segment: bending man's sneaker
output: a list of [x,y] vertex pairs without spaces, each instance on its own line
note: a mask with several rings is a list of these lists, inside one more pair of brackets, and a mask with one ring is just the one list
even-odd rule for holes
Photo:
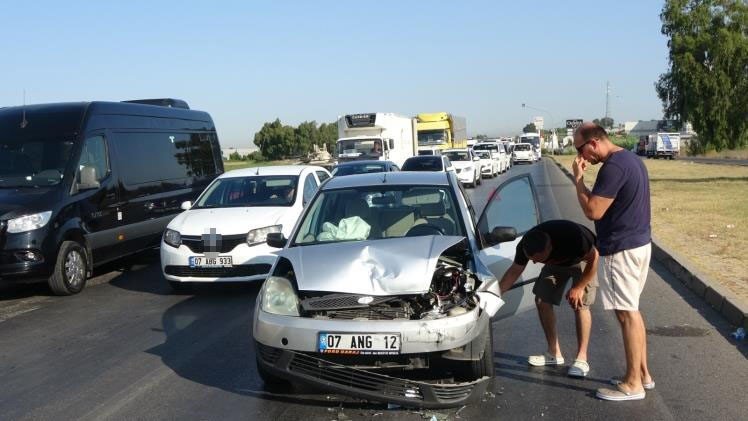
[[528,363],[533,366],[559,365],[564,365],[564,359],[562,355],[557,357],[546,352],[542,355],[534,355],[528,357]]
[[589,364],[583,360],[575,359],[574,363],[570,366],[568,370],[567,375],[573,377],[586,377],[590,369]]

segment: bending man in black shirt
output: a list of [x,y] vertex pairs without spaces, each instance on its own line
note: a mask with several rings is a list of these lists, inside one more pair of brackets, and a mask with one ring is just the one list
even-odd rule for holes
[[511,288],[523,272],[529,260],[545,264],[533,289],[539,316],[548,344],[547,351],[542,355],[533,355],[528,358],[528,363],[534,366],[562,365],[564,361],[559,345],[556,328],[556,321],[553,305],[559,306],[569,278],[573,279],[573,284],[566,297],[575,312],[578,347],[576,359],[567,372],[570,376],[585,377],[589,371],[589,365],[587,361],[587,350],[591,328],[591,315],[589,309],[595,298],[598,252],[595,246],[595,235],[587,228],[571,221],[563,220],[554,220],[541,223],[527,232],[517,245],[514,263],[505,273],[500,282],[500,288],[502,293]]

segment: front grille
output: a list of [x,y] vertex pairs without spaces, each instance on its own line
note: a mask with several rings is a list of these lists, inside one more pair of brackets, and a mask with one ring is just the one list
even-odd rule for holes
[[334,310],[314,312],[311,313],[312,317],[348,320],[356,319],[381,320],[410,319],[411,314],[407,309],[380,305],[374,307],[355,309]]
[[365,308],[371,305],[375,305],[389,301],[394,299],[395,297],[388,296],[378,297],[371,297],[372,301],[367,304],[362,304],[357,301],[364,296],[360,295],[342,294],[330,294],[319,297],[305,298],[301,303],[302,307],[308,311],[331,310],[340,309]]
[[170,265],[165,267],[165,273],[172,276],[191,277],[241,277],[265,274],[270,271],[271,264],[253,264],[251,265],[239,265],[231,267],[217,268],[192,268],[188,266],[178,266]]
[[442,385],[436,385],[432,390],[439,400],[446,401],[451,401],[465,399],[470,396],[475,386],[474,384],[457,385],[455,384],[446,384]]
[[[226,235],[220,236],[220,246],[219,253],[227,253],[233,250],[237,246],[241,244],[246,244],[246,234],[240,234],[238,235]],[[189,248],[192,252],[202,254],[204,253],[206,248],[203,240],[201,236],[181,236],[182,243]]]
[[258,342],[255,342],[257,355],[264,361],[270,364],[275,364],[278,360],[283,352],[282,349],[275,348],[266,346]]
[[405,379],[401,379],[335,364],[300,353],[294,353],[288,369],[292,372],[312,378],[319,381],[332,383],[354,389],[376,393],[383,396],[391,396],[401,399],[406,398],[410,400],[423,401],[423,394],[419,384]]

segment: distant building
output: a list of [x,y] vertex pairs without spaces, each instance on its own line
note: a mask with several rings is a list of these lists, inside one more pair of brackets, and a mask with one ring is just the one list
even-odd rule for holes
[[230,155],[234,153],[235,152],[239,153],[239,155],[244,156],[248,155],[253,152],[259,149],[254,148],[234,148],[228,147],[230,148],[222,148],[222,156],[224,160],[228,160]]

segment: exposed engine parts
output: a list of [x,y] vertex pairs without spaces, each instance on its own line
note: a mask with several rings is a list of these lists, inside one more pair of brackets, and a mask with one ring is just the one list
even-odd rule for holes
[[372,297],[350,294],[311,294],[301,297],[301,307],[305,316],[320,319],[356,320],[427,320],[462,314],[472,309],[477,305],[474,298],[475,276],[460,263],[441,255],[435,269],[429,291],[420,295]]

